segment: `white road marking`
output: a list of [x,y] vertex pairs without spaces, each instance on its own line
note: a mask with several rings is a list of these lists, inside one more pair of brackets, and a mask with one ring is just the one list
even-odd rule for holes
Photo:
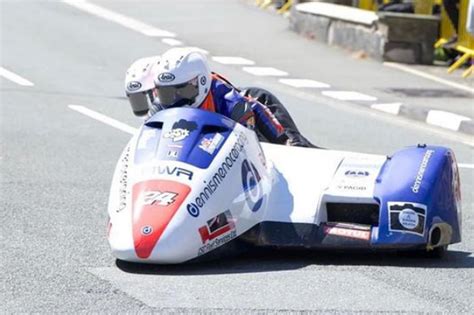
[[376,97],[353,91],[323,91],[322,94],[329,97],[340,100],[347,101],[376,101],[377,99]]
[[[459,132],[453,132],[449,130],[417,121],[401,115],[395,116],[396,118],[374,110],[371,108],[364,106],[356,106],[348,102],[347,103],[333,102],[326,102],[325,106],[338,110],[342,110],[356,116],[371,115],[383,122],[400,128],[406,128],[415,132],[420,132],[427,133],[441,137],[447,140],[464,144],[474,148],[474,139],[472,136]],[[268,88],[276,90],[280,89],[285,91],[292,96],[305,101],[311,101],[317,103],[321,103],[321,96],[302,89],[295,89],[276,82],[268,82]]]
[[87,107],[80,105],[68,105],[69,108],[85,115],[103,123],[125,132],[130,134],[133,135],[139,130],[135,128],[102,114],[89,109]]
[[388,113],[395,115],[397,115],[399,114],[402,103],[387,103],[385,104],[375,104],[371,105],[371,108]]
[[287,76],[288,74],[287,72],[271,67],[242,67],[243,71],[244,71],[257,76]]
[[161,41],[165,44],[166,44],[170,46],[182,46],[183,44],[183,42],[179,40],[172,38],[163,38]]
[[28,80],[6,69],[2,67],[0,67],[0,76],[4,77],[4,78],[9,80],[17,84],[24,86],[34,86],[34,84]]
[[81,10],[102,18],[106,20],[111,21],[130,29],[143,34],[147,36],[154,37],[175,37],[175,34],[164,30],[159,29],[134,19],[112,11],[108,9],[102,7],[88,2],[84,0],[61,0],[66,4],[73,6]]
[[383,64],[386,66],[393,68],[413,74],[422,77],[439,83],[445,85],[458,89],[469,92],[474,94],[474,89],[464,85],[460,84],[444,79],[438,77],[418,70],[413,69],[401,64],[390,62],[384,62]]
[[459,168],[463,168],[474,169],[474,164],[459,163],[458,166]]
[[279,79],[279,82],[293,87],[300,88],[330,88],[330,85],[325,83],[307,79]]
[[471,118],[444,111],[436,110],[429,110],[426,120],[426,123],[434,125],[453,130],[457,131],[459,128],[462,121],[470,121]]
[[213,60],[219,63],[227,65],[253,65],[256,63],[253,61],[245,58],[239,57],[220,56],[216,56],[211,58],[213,59]]

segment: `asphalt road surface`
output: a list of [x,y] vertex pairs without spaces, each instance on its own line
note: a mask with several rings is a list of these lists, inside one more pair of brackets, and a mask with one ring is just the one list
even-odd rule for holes
[[[119,129],[73,110],[69,105],[79,105],[133,127],[140,126],[140,120],[134,117],[124,95],[124,72],[130,63],[140,57],[160,54],[177,42],[207,50],[211,56],[244,57],[263,67],[272,67],[287,72],[288,76],[319,81],[339,90],[354,91],[379,97],[390,87],[420,86],[429,89],[450,90],[437,83],[386,67],[375,61],[354,59],[345,51],[308,42],[287,30],[287,21],[275,15],[261,11],[243,2],[227,0],[111,1],[94,2],[98,7],[82,2],[79,7],[60,1],[1,1],[1,99],[0,103],[1,245],[1,280],[0,313],[79,313],[157,312],[168,313],[247,313],[251,312],[406,313],[422,312],[473,313],[474,245],[473,188],[473,137],[368,110],[352,102],[326,96],[317,88],[298,88],[283,84],[275,76],[258,76],[242,70],[242,65],[227,65],[211,60],[211,67],[239,85],[262,86],[275,92],[287,106],[303,133],[315,143],[328,148],[386,154],[408,145],[427,143],[452,147],[461,166],[463,205],[463,242],[452,246],[444,260],[428,260],[411,256],[305,252],[262,252],[205,264],[167,267],[158,266],[139,269],[118,265],[110,253],[106,237],[106,206],[111,178],[119,154],[130,137],[126,128]],[[452,100],[453,107],[467,105],[469,98]],[[442,99],[427,100],[440,106]],[[392,96],[396,102],[405,96]]]

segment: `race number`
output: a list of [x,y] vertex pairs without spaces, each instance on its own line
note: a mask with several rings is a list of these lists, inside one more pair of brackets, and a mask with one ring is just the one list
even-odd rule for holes
[[152,205],[167,206],[175,202],[175,199],[178,194],[176,193],[170,192],[150,191],[146,191],[148,192],[144,192],[143,199],[143,204],[148,205]]

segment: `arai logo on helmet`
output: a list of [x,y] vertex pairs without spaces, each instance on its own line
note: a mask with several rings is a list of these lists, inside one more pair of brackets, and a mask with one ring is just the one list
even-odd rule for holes
[[132,81],[128,83],[127,88],[130,91],[134,91],[139,90],[142,86],[143,85],[139,82],[137,81]]
[[172,75],[174,74],[168,72],[164,72],[164,73],[159,74],[158,79],[161,82],[173,82],[171,81],[175,80],[175,75]]

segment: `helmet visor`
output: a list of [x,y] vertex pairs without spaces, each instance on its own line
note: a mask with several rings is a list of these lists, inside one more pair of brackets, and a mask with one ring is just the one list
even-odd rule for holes
[[181,106],[189,105],[193,104],[195,100],[199,93],[199,88],[198,81],[197,77],[182,84],[177,85],[161,86],[157,85],[157,97],[159,104],[165,108]]
[[150,104],[152,103],[154,98],[151,90],[149,91],[141,92],[129,94],[127,95],[135,115],[140,116],[146,115],[149,109]]

